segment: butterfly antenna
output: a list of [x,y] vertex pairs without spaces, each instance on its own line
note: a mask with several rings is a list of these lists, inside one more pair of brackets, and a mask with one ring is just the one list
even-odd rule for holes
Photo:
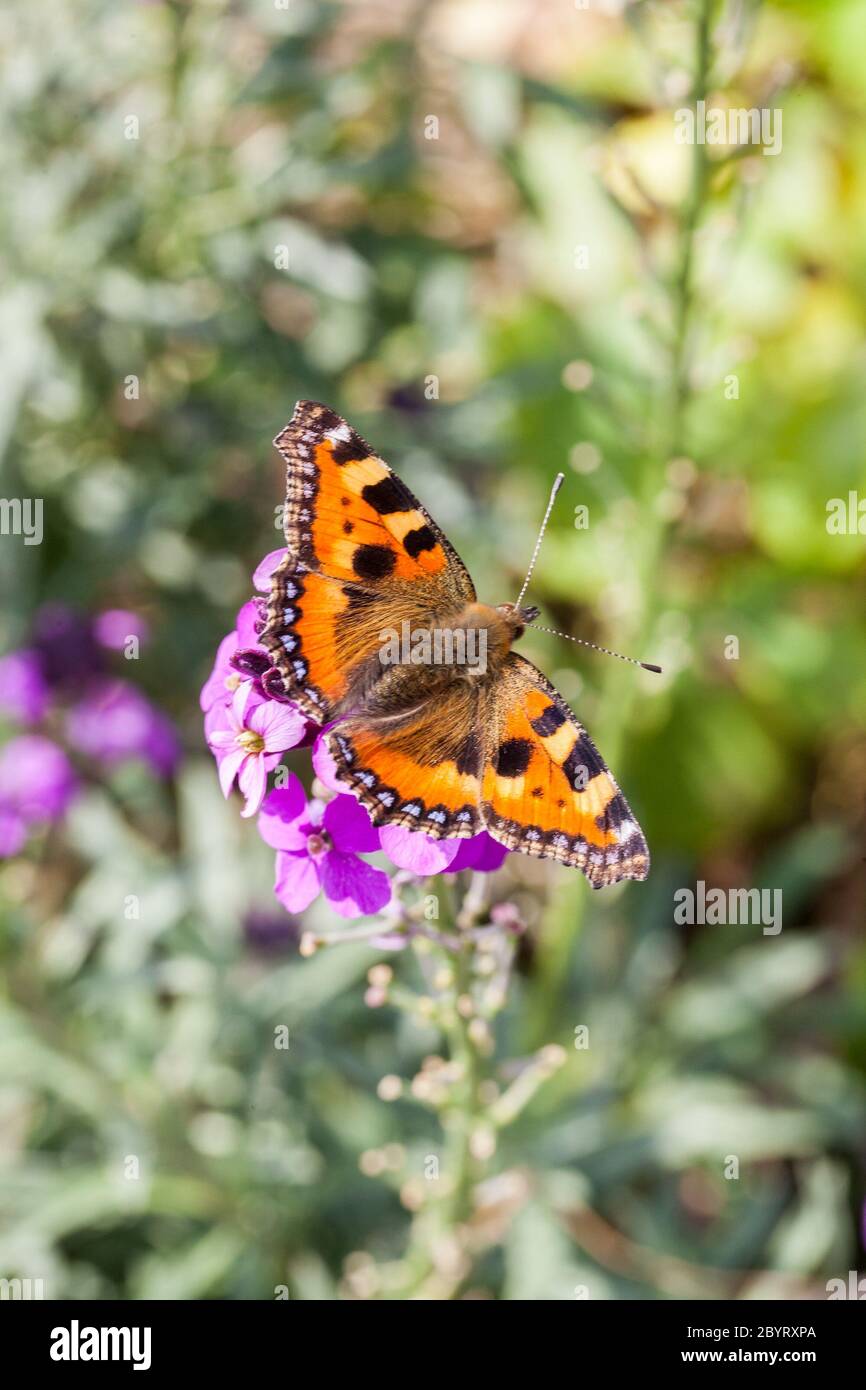
[[[536,541],[526,576],[515,606],[518,610],[529,584],[537,559],[543,538],[552,510],[556,496],[564,480],[564,474],[560,472],[555,477],[544,516]],[[640,661],[599,645],[586,639],[581,639],[548,627],[540,627],[531,622],[527,627],[560,637],[591,648],[604,654],[610,655],[654,673],[662,674],[661,666]]]
[[586,646],[604,654],[610,655],[654,673],[661,674],[662,670],[661,666],[644,662],[599,645],[586,639],[578,638],[560,631],[534,624],[526,625],[533,630],[541,631]]
[[527,573],[519,595],[516,602],[515,607],[520,609],[521,603],[529,584],[540,549],[545,530],[553,507],[554,501],[564,479],[564,474],[560,472],[556,475],[542,523],[537,538]]

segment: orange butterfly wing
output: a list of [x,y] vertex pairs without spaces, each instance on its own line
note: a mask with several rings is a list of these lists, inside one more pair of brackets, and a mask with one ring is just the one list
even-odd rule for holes
[[290,422],[274,441],[287,465],[285,528],[287,555],[272,577],[267,623],[261,636],[288,693],[310,717],[323,722],[377,675],[377,657],[383,629],[399,629],[403,621],[422,627],[476,598],[468,572],[440,529],[405,485],[347,422],[323,404],[299,401]]
[[373,712],[341,720],[324,736],[337,767],[339,780],[355,793],[368,810],[375,825],[400,825],[437,839],[467,837],[483,829],[479,812],[483,743],[480,731],[479,693],[466,682],[453,681],[441,698],[427,698],[401,715],[377,717]]
[[379,655],[383,631],[441,622],[476,599],[470,576],[444,535],[401,481],[346,422],[325,406],[300,401],[291,422],[274,441],[287,462],[286,557],[273,575],[267,622],[261,637],[282,677],[284,690],[320,724],[339,716],[325,737],[341,782],[367,807],[375,824],[402,825],[437,839],[469,836],[484,828],[508,848],[580,868],[594,887],[647,876],[650,860],[643,834],[592,741],[552,685],[532,664],[512,652],[492,678],[477,684],[405,666],[384,671]]
[[649,870],[649,855],[645,839],[623,796],[589,736],[553,686],[531,662],[511,652],[489,695],[486,753],[481,792],[481,817],[486,830],[508,848],[539,857],[550,858],[582,870],[594,888],[606,886],[625,878],[645,880]]
[[303,401],[297,404],[291,421],[273,442],[287,463],[287,490],[285,528],[287,545],[303,569],[319,572],[358,585],[392,592],[421,584],[428,596],[432,612],[441,613],[444,599],[460,602],[474,601],[475,591],[467,571],[440,529],[402,481],[347,422],[322,404]]

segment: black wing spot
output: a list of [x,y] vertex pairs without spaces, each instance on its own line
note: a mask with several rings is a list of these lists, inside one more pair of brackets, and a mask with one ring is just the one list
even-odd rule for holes
[[534,731],[541,737],[548,737],[557,731],[566,721],[566,716],[555,704],[551,703],[535,718],[530,721]]
[[543,787],[536,787],[532,789],[531,795],[536,798],[540,798],[543,794]]
[[498,775],[508,778],[515,778],[524,775],[532,756],[533,746],[528,739],[514,738],[500,744],[494,756],[494,764]]
[[390,575],[396,564],[396,553],[384,546],[367,544],[358,547],[352,558],[352,565],[355,572],[360,578],[368,580],[380,580]]
[[354,523],[348,520],[343,523],[343,531],[346,535],[350,535],[354,529]]
[[340,500],[342,506],[347,507],[350,505],[350,498],[343,496]]
[[618,792],[611,800],[605,810],[596,818],[596,825],[601,829],[606,830],[617,828],[630,818],[628,806],[622,794]]
[[562,765],[562,770],[573,790],[583,791],[592,777],[603,770],[603,765],[586,737],[581,734]]
[[403,540],[404,549],[412,558],[416,558],[421,552],[434,549],[437,544],[436,538],[429,526],[425,525],[407,533]]
[[351,429],[349,439],[332,441],[332,456],[337,465],[343,465],[349,462],[362,460],[372,455],[372,450],[355,431]]
[[378,482],[364,486],[361,493],[362,499],[370,505],[380,515],[414,510],[415,502],[403,484],[393,476],[387,476]]
[[477,732],[472,731],[465,738],[457,751],[454,761],[458,772],[462,774],[477,774],[480,768],[481,756],[481,743]]
[[316,413],[315,424],[324,433],[339,429],[344,423],[340,416],[328,407],[320,407]]

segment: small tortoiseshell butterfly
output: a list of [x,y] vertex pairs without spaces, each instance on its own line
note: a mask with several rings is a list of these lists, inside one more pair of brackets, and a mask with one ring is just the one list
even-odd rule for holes
[[[299,402],[290,422],[273,442],[287,463],[286,556],[272,576],[267,622],[261,638],[281,676],[285,693],[313,720],[328,727],[325,736],[340,781],[361,800],[376,825],[401,825],[435,838],[470,837],[483,829],[510,849],[580,868],[594,888],[648,876],[649,856],[644,836],[589,735],[542,672],[511,648],[538,611],[507,603],[494,607],[478,603],[471,578],[449,541],[404,484],[339,415],[319,403]],[[473,632],[487,643],[485,664],[382,664],[382,632],[402,630]]]

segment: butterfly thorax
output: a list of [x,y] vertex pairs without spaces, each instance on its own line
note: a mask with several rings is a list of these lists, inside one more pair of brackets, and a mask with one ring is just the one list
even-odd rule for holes
[[[496,675],[505,661],[513,644],[523,633],[526,625],[538,611],[533,609],[517,609],[512,603],[494,607],[482,603],[474,602],[469,604],[453,619],[433,631],[452,635],[451,648],[453,658],[450,662],[453,676],[466,678],[471,681]],[[437,648],[434,640],[434,662]],[[438,648],[447,653],[447,646]]]
[[355,675],[336,711],[341,715],[363,711],[368,717],[392,720],[426,700],[445,701],[456,687],[471,687],[477,692],[494,682],[505,664],[514,641],[518,639],[536,611],[505,604],[497,608],[474,601],[435,621],[419,613],[380,633],[377,652],[355,668]]

